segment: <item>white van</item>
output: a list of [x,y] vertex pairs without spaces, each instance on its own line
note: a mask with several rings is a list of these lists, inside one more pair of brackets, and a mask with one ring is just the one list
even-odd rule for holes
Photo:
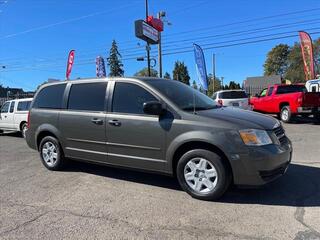
[[316,79],[312,80],[308,80],[305,85],[308,92],[320,92],[320,79]]
[[27,121],[29,108],[32,101],[32,98],[27,98],[25,99],[18,99],[7,101],[2,105],[0,113],[0,132],[5,132],[14,131],[21,132],[23,137],[25,137],[25,132],[27,129]]

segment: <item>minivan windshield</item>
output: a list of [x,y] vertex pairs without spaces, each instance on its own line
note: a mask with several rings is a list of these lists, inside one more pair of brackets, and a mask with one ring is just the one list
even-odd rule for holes
[[204,94],[197,90],[185,84],[175,80],[162,80],[152,79],[148,81],[149,84],[160,92],[171,101],[178,107],[183,110],[187,111],[191,111],[196,110],[196,111],[205,110],[216,108],[218,108],[214,100],[208,97]]

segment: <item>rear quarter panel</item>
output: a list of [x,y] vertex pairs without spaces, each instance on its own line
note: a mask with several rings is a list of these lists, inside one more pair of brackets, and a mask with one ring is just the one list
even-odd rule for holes
[[62,138],[61,140],[61,132],[60,134],[58,123],[59,125],[59,110],[47,109],[37,109],[33,108],[32,110],[31,108],[30,119],[30,129],[27,131],[33,134],[35,143],[37,143],[37,139],[40,133],[44,131],[49,131],[55,135],[59,140],[62,145],[64,142]]
[[18,132],[19,130],[20,132],[20,124],[23,122],[27,122],[28,111],[16,111],[14,114],[14,126]]

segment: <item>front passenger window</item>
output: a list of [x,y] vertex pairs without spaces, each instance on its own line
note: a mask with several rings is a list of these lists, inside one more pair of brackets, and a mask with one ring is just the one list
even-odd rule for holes
[[123,113],[140,114],[144,114],[143,107],[143,103],[150,101],[158,101],[153,95],[143,88],[135,84],[130,83],[118,82],[120,83],[116,83],[113,96],[112,111],[112,112]]

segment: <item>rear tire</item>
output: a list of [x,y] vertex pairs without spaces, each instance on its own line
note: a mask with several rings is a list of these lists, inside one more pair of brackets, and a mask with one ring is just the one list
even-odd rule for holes
[[286,122],[284,123],[289,123],[291,120],[292,116],[290,108],[290,106],[286,105],[288,106],[283,106],[280,113],[280,117],[281,121]]
[[232,177],[230,172],[228,168],[224,163],[222,157],[215,153],[207,150],[199,149],[189,151],[182,156],[178,162],[176,171],[177,177],[181,187],[185,191],[190,195],[195,198],[203,200],[215,200],[221,197],[225,192],[228,188],[231,182]]
[[23,125],[21,127],[21,133],[23,138],[27,138],[26,137],[27,123],[23,123]]
[[66,161],[64,157],[63,152],[57,139],[51,136],[47,136],[42,139],[39,147],[40,157],[44,166],[48,169],[53,171],[60,170],[65,166]]

